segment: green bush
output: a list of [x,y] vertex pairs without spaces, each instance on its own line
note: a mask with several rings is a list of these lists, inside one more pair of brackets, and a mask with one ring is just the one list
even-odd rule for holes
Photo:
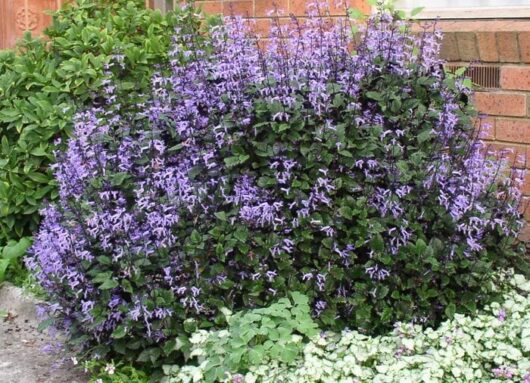
[[106,101],[105,85],[110,80],[116,88],[116,96],[123,106],[138,104],[144,91],[150,87],[150,78],[157,66],[165,62],[175,27],[182,24],[199,26],[199,22],[192,9],[163,15],[158,11],[144,9],[144,0],[78,0],[53,14],[53,24],[45,30],[43,39],[35,39],[28,35],[18,44],[16,51],[1,52],[0,60],[0,245],[11,239],[32,235],[39,223],[38,211],[44,200],[54,200],[57,196],[56,186],[48,166],[53,159],[56,139],[69,137],[73,127],[72,116],[86,105],[101,104]]
[[[198,331],[191,337],[190,342],[196,346],[189,356],[197,357],[202,369],[204,382],[214,382],[223,379],[227,372],[234,372],[245,371],[251,366],[263,364],[272,361],[283,363],[290,363],[299,358],[304,345],[303,340],[311,338],[319,333],[318,326],[311,317],[310,312],[309,299],[300,293],[292,292],[291,299],[282,298],[267,308],[256,309],[248,312],[239,312],[234,315],[225,309],[225,315],[230,329],[210,332],[203,330]],[[166,367],[166,372],[169,374],[176,369],[172,367]],[[189,320],[184,325],[192,326],[194,322]]]
[[27,272],[23,267],[20,261],[31,244],[31,239],[27,237],[24,237],[19,240],[11,240],[4,246],[0,248],[0,283],[9,280],[18,285],[22,284],[26,280]]
[[[83,363],[83,367],[90,375],[89,383],[149,383],[149,376],[145,371],[139,370],[130,364],[121,362],[109,361],[102,359],[92,359]],[[77,360],[73,358],[74,364],[77,364]]]
[[458,312],[472,312],[492,299],[492,273],[509,265],[527,266],[516,244],[516,235],[523,222],[518,210],[522,197],[518,187],[525,174],[515,168],[507,179],[501,170],[508,164],[501,158],[485,157],[482,143],[475,136],[463,78],[447,78],[438,57],[439,35],[427,34],[418,40],[409,30],[409,25],[385,11],[373,16],[355,55],[350,54],[347,23],[326,31],[320,17],[304,20],[304,30],[292,19],[293,39],[271,38],[268,51],[260,50],[240,19],[227,19],[222,27],[212,29],[205,42],[194,32],[176,33],[170,74],[154,76],[152,99],[141,106],[141,114],[95,108],[78,114],[74,137],[55,165],[61,200],[42,209],[45,217],[26,263],[48,295],[55,326],[63,329],[88,352],[109,358],[118,354],[130,361],[157,367],[186,351],[186,320],[194,319],[200,329],[226,325],[222,309],[241,310],[265,306],[296,291],[308,295],[313,316],[325,327],[336,330],[349,327],[373,334],[387,332],[397,320],[435,325]]
[[[431,383],[468,382],[530,382],[530,282],[521,275],[516,275],[508,279],[509,291],[505,293],[503,302],[490,304],[476,318],[457,314],[454,319],[443,322],[436,330],[398,323],[392,333],[384,336],[369,337],[356,331],[346,330],[339,334],[327,332],[316,336],[303,346],[303,354],[294,361],[287,363],[274,359],[252,364],[248,369],[243,366],[238,370],[226,369],[224,377],[215,381],[224,382],[259,383],[364,383],[427,382]],[[210,370],[209,360],[214,360],[223,354],[209,344],[210,340],[220,334],[201,331],[192,336],[193,346],[192,354],[200,356],[196,366],[166,366],[166,383],[210,382],[206,375]],[[235,328],[229,327],[226,331],[229,337],[234,336]],[[251,331],[255,326],[247,325],[246,330]]]

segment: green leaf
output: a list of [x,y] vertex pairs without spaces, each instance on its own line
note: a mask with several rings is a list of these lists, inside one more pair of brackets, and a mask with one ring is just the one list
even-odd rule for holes
[[451,303],[447,305],[444,311],[447,317],[452,319],[453,318],[456,311],[456,307],[454,303]]
[[227,167],[229,168],[242,164],[247,161],[250,157],[249,155],[241,155],[237,156],[234,156],[223,159]]
[[9,259],[14,259],[22,257],[26,252],[26,250],[30,247],[32,242],[29,238],[21,238],[18,242],[12,241],[6,246],[2,249],[2,258]]
[[348,11],[348,13],[349,17],[355,20],[362,20],[366,18],[366,15],[360,10],[356,8],[350,8]]
[[433,137],[433,130],[430,128],[429,128],[421,131],[417,136],[418,142],[421,144],[429,140]]
[[420,14],[425,8],[426,7],[417,7],[411,10],[411,17],[414,17]]
[[235,231],[234,236],[238,241],[243,242],[243,243],[247,241],[248,237],[249,234],[247,229],[245,228],[240,228]]
[[119,339],[124,338],[127,334],[127,330],[126,326],[122,325],[120,325],[115,329],[111,335],[111,337],[115,339]]
[[35,172],[31,172],[26,175],[30,178],[30,179],[36,182],[44,184],[48,184],[50,181],[50,177],[42,173]]
[[118,186],[122,185],[125,180],[129,177],[128,173],[122,172],[114,174],[110,177],[111,184],[114,186]]
[[260,365],[263,360],[263,356],[264,356],[262,352],[258,351],[258,349],[250,349],[248,353],[248,358],[249,362],[253,365]]
[[294,361],[298,355],[299,351],[296,346],[292,345],[287,345],[283,347],[282,348],[280,352],[280,359],[285,363],[290,363]]
[[121,281],[121,284],[123,291],[127,292],[131,294],[135,293],[134,292],[134,290],[130,281],[125,279]]
[[367,97],[373,100],[378,101],[382,101],[383,99],[383,94],[379,92],[369,91],[365,93],[366,97]]
[[345,218],[347,219],[351,219],[353,216],[353,211],[350,207],[346,206],[342,206],[339,210],[340,215]]
[[54,325],[55,323],[55,318],[49,318],[45,320],[41,322],[40,322],[37,328],[40,333],[49,327]]
[[300,292],[295,291],[291,293],[291,296],[295,305],[301,305],[305,306],[309,304],[309,298]]
[[107,290],[115,288],[120,284],[118,282],[112,279],[108,279],[104,281],[99,287],[100,290]]
[[108,265],[112,264],[112,261],[110,257],[106,256],[100,256],[96,258],[99,263],[103,265]]
[[468,67],[464,66],[461,67],[455,70],[454,75],[455,73],[455,76],[459,77],[464,75],[468,69]]
[[224,222],[228,221],[227,220],[227,217],[226,212],[222,211],[218,211],[220,212],[215,212],[214,215],[220,220]]
[[383,252],[384,248],[384,241],[381,235],[379,234],[378,234],[374,236],[371,242],[371,246],[374,251],[379,253]]
[[0,259],[0,282],[2,282],[5,280],[5,276],[7,269],[10,265],[11,264],[11,260],[9,259]]

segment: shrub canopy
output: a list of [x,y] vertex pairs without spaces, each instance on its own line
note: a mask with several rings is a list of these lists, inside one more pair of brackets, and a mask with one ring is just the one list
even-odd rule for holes
[[277,20],[266,49],[240,18],[231,18],[211,30],[207,40],[185,29],[178,30],[171,54],[171,75],[153,75],[153,96],[139,114],[120,113],[115,106],[92,109],[77,115],[75,135],[53,169],[60,188],[60,202],[44,209],[44,220],[28,264],[50,295],[57,324],[69,327],[72,336],[98,354],[114,351],[150,364],[186,348],[185,319],[193,319],[199,328],[225,324],[220,308],[238,309],[264,306],[293,291],[301,291],[310,298],[312,313],[322,325],[333,328],[354,327],[363,332],[385,332],[397,320],[434,324],[457,311],[471,311],[491,298],[492,271],[521,262],[514,239],[522,224],[519,213],[523,172],[508,168],[505,159],[492,155],[476,137],[467,98],[470,93],[461,80],[445,74],[438,56],[440,33],[410,34],[408,24],[383,11],[369,20],[359,44],[355,44],[348,22],[312,17],[285,25]]
[[69,137],[73,129],[72,118],[78,110],[95,103],[100,105],[107,96],[103,89],[109,80],[116,88],[115,94],[123,106],[136,106],[143,92],[148,92],[151,77],[156,65],[166,62],[173,29],[176,25],[200,25],[193,12],[170,13],[164,16],[158,11],[144,9],[144,0],[77,0],[66,4],[62,9],[54,13],[52,23],[44,32],[43,39],[34,39],[28,34],[20,41],[16,51],[0,52],[0,246],[10,240],[32,235],[37,229],[40,218],[38,212],[44,201],[57,199],[57,185],[49,168],[56,147],[55,140]]

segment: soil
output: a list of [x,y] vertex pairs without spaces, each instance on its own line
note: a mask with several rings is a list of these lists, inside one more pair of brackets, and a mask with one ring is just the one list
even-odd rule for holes
[[51,340],[45,333],[39,332],[37,328],[39,321],[36,315],[36,306],[37,300],[26,294],[20,289],[4,283],[0,288],[0,383],[86,383],[88,378],[79,367],[75,367],[68,355],[63,355],[43,351],[45,346],[51,344]]

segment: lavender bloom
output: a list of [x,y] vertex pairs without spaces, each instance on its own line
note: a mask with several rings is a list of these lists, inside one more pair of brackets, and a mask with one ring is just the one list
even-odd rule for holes
[[375,266],[368,267],[365,269],[366,273],[370,276],[371,279],[380,281],[385,279],[390,275],[389,271],[382,267],[376,264]]
[[[450,82],[442,68],[439,32],[408,33],[408,24],[382,12],[368,19],[359,43],[351,33],[350,20],[318,18],[318,5],[310,9],[307,20],[274,21],[266,48],[244,18],[227,18],[208,32],[208,38],[187,29],[177,30],[167,66],[153,77],[150,100],[138,106],[140,113],[123,112],[110,96],[106,107],[90,109],[76,115],[74,135],[52,169],[59,187],[60,202],[43,208],[43,222],[26,263],[50,297],[49,312],[54,312],[58,327],[66,328],[71,324],[89,339],[85,347],[113,342],[113,333],[127,327],[127,335],[146,347],[182,335],[172,325],[193,317],[201,323],[214,323],[221,302],[234,309],[265,305],[299,285],[311,295],[314,314],[331,313],[342,323],[379,330],[380,307],[404,303],[392,294],[379,294],[401,288],[418,301],[408,318],[395,317],[391,320],[435,317],[440,310],[438,297],[420,298],[447,279],[452,287],[458,274],[483,261],[498,267],[491,254],[507,258],[521,225],[523,171],[511,166],[505,154],[492,152],[477,138],[463,112],[462,96],[470,95],[459,79]],[[357,301],[367,305],[366,318],[356,317]],[[105,90],[112,96],[114,84],[108,83]]]

